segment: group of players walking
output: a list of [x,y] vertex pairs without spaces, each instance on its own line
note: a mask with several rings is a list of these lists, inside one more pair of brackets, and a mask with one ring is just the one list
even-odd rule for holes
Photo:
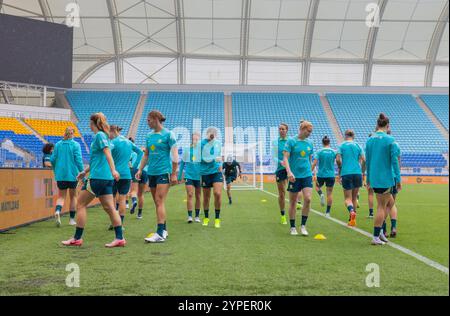
[[[144,239],[149,243],[164,243],[169,237],[166,218],[166,200],[171,186],[184,182],[187,196],[188,223],[201,222],[199,209],[203,208],[203,226],[208,226],[210,221],[210,201],[213,194],[215,216],[214,227],[220,229],[222,194],[225,175],[229,204],[232,204],[231,185],[241,174],[240,165],[231,157],[227,157],[226,162],[222,163],[222,145],[217,138],[217,129],[209,128],[206,132],[206,138],[202,140],[199,133],[193,133],[190,148],[183,148],[180,166],[177,143],[174,135],[164,127],[165,116],[157,110],[148,114],[147,122],[152,132],[148,134],[144,148],[139,148],[130,140],[120,134],[121,128],[114,125],[110,126],[104,114],[98,112],[90,117],[90,127],[95,136],[91,145],[89,165],[85,170],[82,162],[80,145],[73,140],[74,130],[68,127],[63,139],[53,147],[49,145],[44,148],[44,165],[53,168],[59,191],[55,215],[57,224],[61,226],[61,213],[68,192],[70,199],[70,224],[76,227],[74,237],[61,243],[66,246],[80,246],[84,243],[82,238],[87,219],[87,208],[96,197],[109,217],[116,237],[106,247],[122,247],[126,245],[123,226],[127,208],[127,196],[131,194],[132,204],[130,211],[133,215],[138,208],[137,218],[142,220],[145,194],[148,185],[155,205],[157,228]],[[330,140],[326,135],[322,141],[324,147],[316,152],[309,138],[313,131],[313,124],[307,121],[301,121],[297,136],[288,139],[288,124],[279,125],[279,138],[273,145],[277,166],[276,175],[282,224],[288,224],[285,209],[285,191],[289,191],[289,207],[288,211],[291,235],[298,235],[295,218],[299,200],[303,201],[300,231],[303,236],[308,236],[306,226],[310,210],[314,181],[323,206],[325,205],[325,197],[321,187],[326,186],[326,216],[330,216],[333,199],[333,188],[335,184],[335,161],[339,170],[339,178],[344,190],[345,203],[349,213],[349,226],[356,226],[356,212],[359,190],[365,182],[372,203],[370,216],[373,216],[373,195],[376,194],[377,206],[372,244],[381,245],[387,242],[385,222],[387,215],[391,215],[392,228],[391,237],[396,237],[396,218],[395,195],[401,188],[401,182],[399,162],[400,150],[390,133],[389,118],[380,113],[376,129],[367,142],[365,152],[354,140],[354,131],[348,130],[345,134],[345,140],[335,152],[330,146]],[[79,182],[84,183],[80,194],[76,196],[76,189]]]

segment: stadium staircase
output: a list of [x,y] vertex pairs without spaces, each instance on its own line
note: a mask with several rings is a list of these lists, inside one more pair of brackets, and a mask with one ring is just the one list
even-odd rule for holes
[[329,102],[326,96],[321,94],[320,99],[323,107],[326,114],[331,127],[333,131],[335,137],[338,142],[339,143],[343,142],[344,138],[339,127],[339,125],[330,106]]
[[[415,96],[417,102],[427,115],[433,123],[441,133],[444,138],[448,141],[449,139],[449,135],[448,130],[443,124],[441,121],[430,108],[420,96]],[[447,114],[447,118],[448,116],[448,112]]]
[[232,103],[232,99],[231,95],[225,95],[224,97],[225,111],[225,143],[228,144],[233,144],[234,135],[233,134],[233,122]]
[[128,135],[128,137],[132,137],[134,140],[136,137],[139,126],[140,121],[143,114],[144,108],[147,101],[148,94],[142,93],[139,100],[133,117]]
[[44,144],[48,143],[49,142],[32,127],[28,124],[27,124],[25,120],[21,119],[18,119],[18,122],[24,126],[27,129]]

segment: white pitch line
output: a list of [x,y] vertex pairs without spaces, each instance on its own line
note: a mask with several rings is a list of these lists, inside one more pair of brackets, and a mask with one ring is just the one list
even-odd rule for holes
[[[398,250],[424,263],[429,266],[434,268],[448,275],[449,275],[449,268],[438,263],[428,258],[408,249],[404,247],[389,241],[386,245]],[[321,212],[311,209],[311,212],[322,217],[338,224],[347,228],[355,231],[367,237],[372,238],[372,234],[361,229],[354,227],[348,227],[347,223],[341,221],[332,217],[327,217]],[[271,192],[264,190],[260,190],[263,192],[270,195],[278,198],[278,195]]]

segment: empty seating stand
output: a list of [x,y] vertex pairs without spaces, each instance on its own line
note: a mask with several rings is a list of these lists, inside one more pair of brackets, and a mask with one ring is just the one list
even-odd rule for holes
[[43,142],[38,138],[30,131],[21,124],[17,119],[13,118],[0,117],[0,144],[7,139],[11,141],[16,146],[22,149],[27,151],[35,156],[37,161],[42,158],[42,154]]
[[422,99],[447,130],[449,130],[449,95],[422,95],[421,97]]
[[86,142],[90,146],[92,133],[90,129],[90,117],[93,113],[100,112],[104,113],[107,117],[108,121],[110,125],[118,125],[123,128],[122,134],[127,136],[140,96],[140,92],[113,92],[91,91],[68,91],[66,96],[72,108],[79,120],[78,127]]
[[55,144],[59,141],[63,139],[66,128],[70,127],[74,128],[75,132],[74,136],[74,140],[80,144],[83,158],[84,162],[89,160],[89,153],[84,143],[83,144],[82,136],[77,127],[73,122],[69,121],[55,121],[35,119],[26,119],[25,122],[35,130],[39,134],[45,138],[49,142]]
[[356,141],[364,146],[370,133],[374,131],[379,114],[382,112],[389,116],[391,125],[392,133],[401,148],[403,153],[409,152],[422,153],[442,153],[448,151],[448,143],[442,136],[437,128],[418,104],[412,95],[358,94],[328,94],[327,96],[334,114],[343,133],[348,129],[354,129],[356,133]]
[[[221,133],[222,143],[225,135],[224,108],[224,93],[213,93],[155,92],[151,92],[148,96],[139,125],[136,138],[137,144],[144,145],[146,136],[150,131],[147,122],[147,116],[150,111],[155,110],[159,110],[166,116],[167,120],[165,126],[170,130],[177,128],[186,128],[191,134],[193,131],[193,125],[194,119],[200,119],[202,131],[208,127],[213,126],[219,129]],[[190,145],[190,139],[184,139],[179,143],[179,147],[184,147]],[[177,135],[179,140],[181,136]]]
[[257,130],[259,127],[266,128],[266,142],[265,155],[271,155],[271,136],[268,128],[275,129],[276,136],[278,136],[277,129],[280,123],[285,123],[289,125],[289,136],[293,136],[298,134],[299,123],[302,119],[307,120],[313,123],[314,129],[311,138],[316,149],[320,148],[323,136],[327,135],[331,139],[333,148],[337,143],[318,94],[271,93],[232,93],[233,109],[233,128],[240,127],[244,128],[253,127]]

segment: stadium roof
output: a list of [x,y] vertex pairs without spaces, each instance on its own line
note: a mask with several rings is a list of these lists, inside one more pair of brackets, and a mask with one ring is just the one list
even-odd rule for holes
[[[0,12],[60,23],[66,23],[66,17],[73,9],[71,2],[79,5],[80,25],[74,28],[74,83],[156,83],[173,84],[196,83],[316,85],[328,84],[366,86],[375,85],[448,86],[449,40],[448,26],[449,2],[442,0],[150,0],[0,0]],[[380,27],[368,27],[365,20],[378,10],[380,18]]]

